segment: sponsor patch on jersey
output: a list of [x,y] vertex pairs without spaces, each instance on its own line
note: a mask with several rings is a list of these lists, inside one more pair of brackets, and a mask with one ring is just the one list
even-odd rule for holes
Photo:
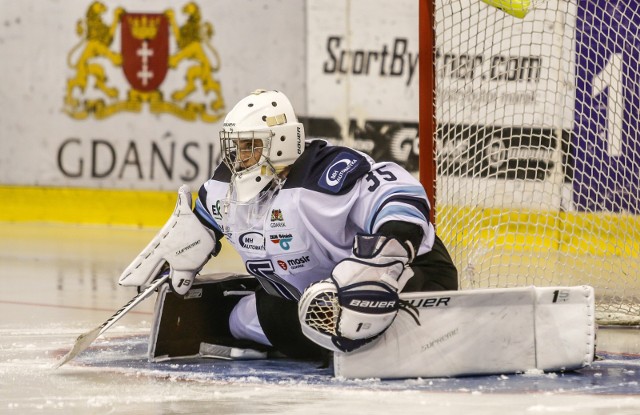
[[284,221],[283,215],[281,209],[272,209],[271,214],[271,221],[277,221],[281,222]]
[[275,234],[269,235],[269,238],[272,243],[277,244],[284,250],[289,250],[291,247],[291,242],[293,239],[293,235],[289,233],[277,233],[279,234]]
[[282,260],[277,260],[277,264],[285,271],[289,270],[288,269],[288,267],[287,262],[286,262]]
[[211,206],[211,209],[212,215],[214,219],[219,221],[222,220],[222,215],[220,207],[220,200],[217,200],[216,203]]
[[281,209],[272,209],[271,214],[270,222],[269,223],[269,227],[273,229],[280,228],[285,228],[286,226],[285,222],[284,221],[284,217]]
[[313,256],[305,252],[297,254],[293,256],[281,257],[277,260],[277,263],[282,270],[291,272],[293,273],[305,271],[317,265],[317,261],[315,260]]
[[257,251],[264,251],[265,249],[264,238],[262,234],[258,232],[252,231],[244,233],[239,236],[238,241],[240,247],[246,250]]
[[360,159],[348,152],[343,152],[336,156],[324,171],[318,183],[320,187],[334,193],[338,193],[342,188],[347,177],[356,167]]

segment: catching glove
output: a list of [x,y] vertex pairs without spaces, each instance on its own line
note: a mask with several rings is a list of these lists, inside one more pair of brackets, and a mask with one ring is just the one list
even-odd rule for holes
[[413,271],[407,265],[413,252],[397,239],[376,234],[372,235],[356,235],[352,255],[337,264],[332,273],[331,279],[314,284],[307,288],[299,303],[299,316],[304,334],[313,341],[330,350],[346,352],[360,347],[381,335],[393,322],[400,307],[398,293],[413,275]]

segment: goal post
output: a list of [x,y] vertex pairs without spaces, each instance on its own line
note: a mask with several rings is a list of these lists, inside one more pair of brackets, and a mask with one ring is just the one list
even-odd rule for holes
[[640,324],[640,110],[640,6],[624,0],[420,0],[420,178],[432,202],[437,231],[450,250],[459,271],[461,288],[591,284],[595,288],[599,323]]
[[419,87],[420,91],[419,98],[419,146],[420,150],[419,167],[419,178],[425,189],[432,208],[430,212],[432,223],[436,223],[434,213],[436,185],[436,169],[435,148],[436,126],[435,88],[436,84],[435,47],[435,4],[433,0],[419,0]]

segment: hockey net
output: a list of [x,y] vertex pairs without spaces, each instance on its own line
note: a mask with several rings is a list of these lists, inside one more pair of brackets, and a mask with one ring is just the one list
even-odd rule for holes
[[[439,234],[449,248],[460,273],[461,288],[591,284],[595,289],[600,324],[640,324],[640,131],[640,66],[640,4],[624,0],[552,0],[535,2],[526,0],[488,0],[511,14],[478,0],[434,0],[429,27],[435,27],[435,156],[436,172],[435,221]],[[421,123],[432,118],[421,108]],[[424,26],[424,14],[421,10],[421,31]]]

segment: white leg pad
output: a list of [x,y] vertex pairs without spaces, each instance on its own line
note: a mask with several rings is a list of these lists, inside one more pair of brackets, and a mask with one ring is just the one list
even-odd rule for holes
[[350,353],[334,353],[334,371],[336,376],[350,378],[396,378],[502,374],[523,372],[533,369],[545,371],[572,370],[582,368],[592,363],[595,351],[595,318],[594,289],[588,286],[569,287],[533,287],[414,293],[401,294],[401,298],[409,301],[419,309],[419,327],[408,313],[401,311],[394,322],[378,341],[369,346]]

